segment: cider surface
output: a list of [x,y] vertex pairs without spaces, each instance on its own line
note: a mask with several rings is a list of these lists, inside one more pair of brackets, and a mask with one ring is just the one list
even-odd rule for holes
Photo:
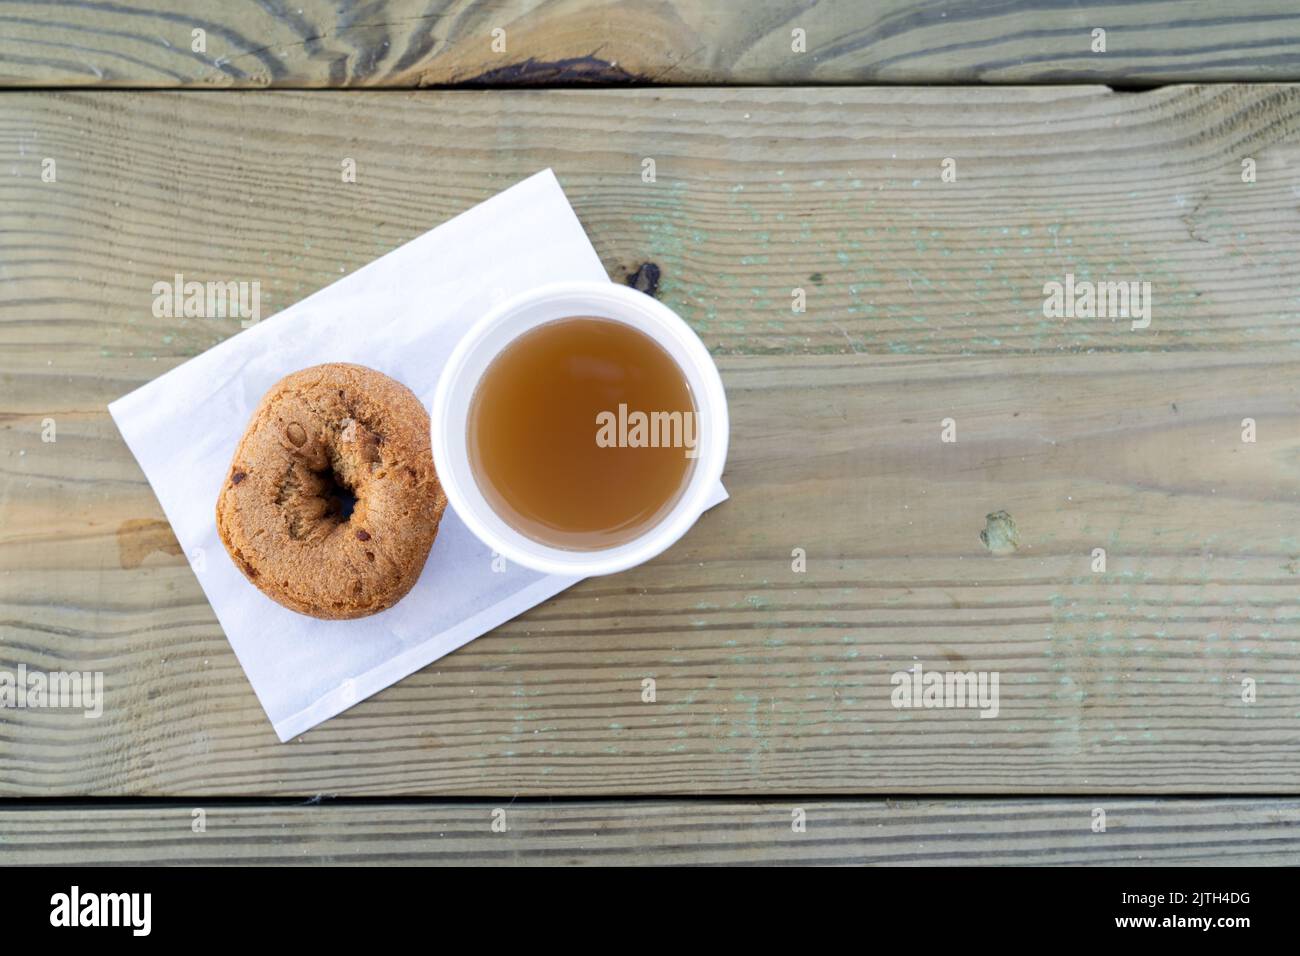
[[698,440],[695,406],[687,380],[674,359],[653,338],[626,324],[603,318],[573,317],[552,321],[527,332],[508,344],[487,368],[470,402],[468,443],[472,468],[481,492],[503,520],[522,533],[547,545],[574,550],[604,549],[631,541],[667,514],[684,489],[695,461],[691,446]]

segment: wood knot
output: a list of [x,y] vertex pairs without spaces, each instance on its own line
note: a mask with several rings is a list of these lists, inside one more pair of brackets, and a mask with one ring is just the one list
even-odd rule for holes
[[658,286],[661,275],[660,267],[655,263],[647,261],[626,277],[626,284],[630,287],[651,296],[657,296]]
[[1015,552],[1019,546],[1019,532],[1015,521],[1008,512],[1002,510],[986,515],[986,527],[980,534],[980,539],[991,554],[1004,555]]

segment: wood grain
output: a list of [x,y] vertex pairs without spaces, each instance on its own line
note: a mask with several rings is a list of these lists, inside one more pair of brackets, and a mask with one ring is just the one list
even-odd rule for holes
[[[1300,12],[1287,0],[1256,0],[1228,5],[1208,0],[1123,3],[1003,0],[912,0],[792,2],[779,0],[392,0],[358,3],[297,0],[290,4],[146,0],[108,4],[0,0],[0,84],[29,86],[236,87],[294,87],[475,85],[918,83],[1066,81],[1134,83],[1289,80],[1300,76]],[[1093,52],[1093,30],[1106,29],[1106,52]],[[794,30],[804,30],[804,49],[797,52]],[[205,31],[197,49],[194,30]]]
[[[1295,210],[1300,148],[1300,86],[1165,88],[1136,96],[1099,88],[492,92],[252,95],[75,93],[5,98],[0,124],[7,176],[0,176],[6,235],[6,301],[27,323],[92,314],[99,358],[142,360],[137,377],[163,371],[149,364],[203,350],[238,327],[209,319],[162,326],[143,314],[153,282],[175,274],[261,281],[263,314],[275,311],[544,166],[554,167],[611,274],[621,279],[649,261],[659,268],[658,289],[720,353],[997,354],[1293,347],[1300,338]],[[1070,272],[1084,278],[1152,281],[1165,313],[1142,335],[1110,319],[1044,319],[1043,285]],[[357,183],[340,182],[345,158],[357,162]],[[56,161],[57,183],[39,180],[46,158]],[[957,182],[940,180],[945,157],[956,161]],[[1242,182],[1242,160],[1255,160],[1258,181]],[[807,312],[792,313],[795,289],[805,291]],[[655,159],[656,182],[642,181],[645,158]]]
[[[1103,89],[682,91],[364,94],[9,94],[0,101],[0,147],[13,173],[0,178],[0,661],[105,671],[108,701],[98,721],[59,710],[0,710],[0,795],[561,795],[851,793],[1292,793],[1300,786],[1300,616],[1296,612],[1300,472],[1294,175],[1300,90],[1268,86],[1116,95]],[[150,312],[152,282],[174,275],[262,281],[268,310],[284,306],[530,172],[553,165],[613,277],[658,264],[657,293],[690,320],[719,359],[732,404],[731,497],[663,558],[627,574],[583,584],[285,746],[275,740],[149,490],[103,409],[105,403],[238,330],[237,320],[157,320]],[[1153,282],[1154,319],[1146,331],[1106,319],[1043,319],[1042,285],[1067,273]],[[890,674],[915,666],[1001,673],[1001,716],[891,707]],[[1019,549],[995,556],[981,539],[987,515],[1000,510],[1017,524]],[[358,158],[358,183],[339,184],[341,156]],[[939,160],[958,156],[958,182],[939,182]],[[40,182],[43,155],[59,157],[57,183]],[[657,182],[641,182],[641,157],[659,156]],[[1257,159],[1258,182],[1241,182],[1241,156]],[[793,285],[807,287],[808,311],[791,313]],[[641,703],[642,678],[657,679],[657,703]],[[958,442],[940,442],[940,421],[955,418]],[[1106,572],[1090,570],[1094,548],[1108,549]],[[807,549],[807,573],[790,569],[795,547]],[[1258,442],[1241,442],[1246,417],[1258,422]],[[1257,681],[1257,701],[1242,702],[1242,679]],[[44,420],[57,423],[57,443],[41,442]]]
[[[621,801],[329,804],[309,806],[201,805],[102,806],[0,809],[0,865],[300,865],[622,865],[944,865],[1227,866],[1296,865],[1300,858],[1300,803],[1284,799],[790,800],[784,801]],[[1105,832],[1092,831],[1097,809],[1104,812]],[[798,810],[803,810],[803,832],[793,830]]]

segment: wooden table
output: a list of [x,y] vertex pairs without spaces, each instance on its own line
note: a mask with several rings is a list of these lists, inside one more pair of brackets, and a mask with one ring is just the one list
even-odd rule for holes
[[[340,15],[333,4],[147,3],[123,7],[0,2],[1,81],[0,112],[0,669],[103,671],[105,713],[0,708],[0,862],[466,862],[1295,863],[1300,861],[1300,142],[1299,15],[1289,3],[1044,4],[1027,11],[980,3],[780,4],[557,2],[378,2]],[[240,331],[238,319],[154,318],[151,286],[176,274],[260,281],[266,315],[291,304],[532,172],[553,167],[612,277],[632,280],[682,313],[717,357],[731,400],[730,499],[659,560],[615,577],[585,582],[286,745],[278,744],[106,403]],[[893,707],[891,675],[916,667],[1000,674],[1000,713]],[[1152,322],[1044,315],[1045,283],[1149,281]],[[356,183],[340,182],[342,159],[356,160]]]

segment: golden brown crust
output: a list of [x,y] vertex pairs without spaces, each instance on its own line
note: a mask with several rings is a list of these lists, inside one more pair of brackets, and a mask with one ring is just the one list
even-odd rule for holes
[[[303,369],[280,380],[264,396],[238,446],[216,507],[217,527],[223,544],[245,576],[269,597],[291,610],[325,619],[355,619],[389,608],[409,592],[423,569],[446,504],[431,455],[428,413],[413,393],[398,382],[364,366],[336,363]],[[356,497],[350,518],[344,515],[348,493]]]

